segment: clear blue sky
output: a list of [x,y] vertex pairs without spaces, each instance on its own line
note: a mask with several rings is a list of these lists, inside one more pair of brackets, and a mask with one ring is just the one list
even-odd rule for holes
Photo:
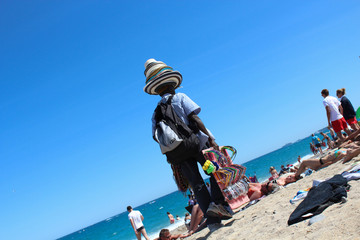
[[148,58],[156,58],[179,70],[183,76],[183,91],[202,107],[201,118],[216,137],[219,145],[233,145],[239,150],[238,161],[245,162],[308,135],[327,124],[320,91],[327,87],[333,96],[337,88],[346,87],[349,98],[357,108],[360,104],[360,43],[360,1],[101,1],[18,1],[2,0],[0,7],[0,183],[0,239],[52,239],[60,237],[124,211],[127,205],[136,206],[168,193],[176,189],[171,170],[151,136],[151,116],[159,97],[147,95],[142,90],[145,82],[144,63]]

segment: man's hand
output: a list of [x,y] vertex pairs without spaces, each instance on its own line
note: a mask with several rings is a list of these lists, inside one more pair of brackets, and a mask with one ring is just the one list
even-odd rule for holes
[[211,145],[215,150],[220,151],[220,149],[216,142],[215,141],[215,140],[210,137],[209,138],[210,147]]

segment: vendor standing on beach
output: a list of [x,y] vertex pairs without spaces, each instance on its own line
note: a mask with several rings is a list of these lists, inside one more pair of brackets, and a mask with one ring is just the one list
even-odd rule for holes
[[[182,176],[174,179],[186,179],[193,191],[196,199],[202,211],[205,215],[207,219],[207,224],[211,232],[220,227],[221,217],[224,216],[231,218],[231,214],[224,208],[229,207],[224,198],[219,187],[212,174],[210,174],[211,190],[211,196],[199,171],[197,163],[202,165],[206,162],[201,150],[206,148],[206,144],[217,149],[219,149],[214,139],[207,129],[198,115],[202,109],[186,95],[183,93],[175,93],[175,89],[179,87],[182,81],[182,76],[179,71],[175,71],[164,63],[153,59],[148,59],[145,64],[146,85],[143,90],[150,95],[161,95],[160,102],[165,103],[171,96],[171,105],[177,116],[188,126],[191,122],[195,124],[199,130],[196,134],[200,143],[200,148],[196,154],[186,159],[181,159],[180,163],[171,163],[172,168],[175,176]],[[152,128],[153,138],[156,140],[155,136],[156,122],[154,113],[152,120]],[[180,189],[184,189],[184,182],[175,181]]]
[[343,111],[340,101],[338,101],[335,97],[329,96],[329,92],[326,88],[321,91],[321,95],[324,97],[323,103],[325,107],[328,121],[328,126],[333,128],[334,130],[341,142],[345,139],[344,138],[341,132],[343,129],[349,136],[351,133],[347,126],[347,123],[341,113],[339,113]]

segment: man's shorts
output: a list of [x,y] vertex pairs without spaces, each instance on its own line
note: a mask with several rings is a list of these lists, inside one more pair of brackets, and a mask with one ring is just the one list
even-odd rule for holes
[[331,122],[333,128],[336,133],[341,132],[341,130],[347,129],[347,124],[344,118],[342,118]]
[[347,119],[346,121],[350,126],[352,124],[356,124],[357,122],[357,121],[356,117],[352,117],[354,118]]
[[144,226],[142,226],[136,230],[138,231],[136,232],[140,232],[143,228],[144,230]]
[[321,145],[322,144],[318,143],[314,145],[318,148],[322,147],[321,146]]

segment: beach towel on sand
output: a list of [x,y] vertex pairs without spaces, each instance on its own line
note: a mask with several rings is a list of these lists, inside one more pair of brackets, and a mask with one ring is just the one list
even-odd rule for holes
[[[319,185],[311,188],[306,197],[293,212],[290,216],[288,221],[288,225],[291,225],[297,223],[315,215],[319,214],[325,210],[329,206],[333,204],[341,201],[342,197],[347,197],[347,193],[346,190],[349,186],[346,179],[339,174],[330,179],[320,183]],[[303,217],[304,215],[311,213],[313,214],[310,216]]]

